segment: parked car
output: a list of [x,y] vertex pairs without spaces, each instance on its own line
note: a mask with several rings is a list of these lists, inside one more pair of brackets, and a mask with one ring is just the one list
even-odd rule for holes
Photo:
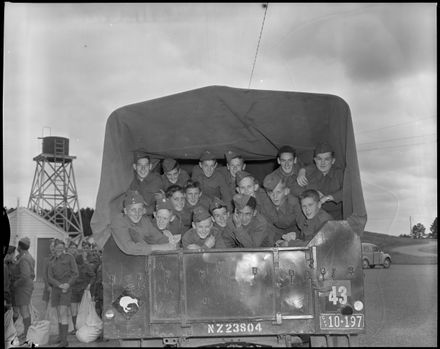
[[391,264],[391,256],[387,253],[383,252],[377,245],[371,243],[367,243],[363,242],[362,245],[362,262],[363,268],[369,268],[367,267],[373,268],[377,265],[381,265],[385,268],[389,268]]

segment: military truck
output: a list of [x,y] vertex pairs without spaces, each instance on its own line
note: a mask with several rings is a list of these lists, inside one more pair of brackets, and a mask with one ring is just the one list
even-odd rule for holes
[[[351,116],[348,104],[338,96],[312,93],[242,89],[222,86],[209,86],[121,107],[111,113],[106,123],[101,175],[95,210],[91,224],[95,240],[103,250],[103,278],[104,298],[103,305],[104,339],[120,340],[122,346],[224,346],[228,347],[261,346],[287,347],[296,346],[355,346],[366,325],[360,238],[367,219],[361,183]],[[147,256],[134,256],[123,253],[111,235],[110,218],[121,211],[123,196],[133,178],[132,151],[141,148],[148,152],[155,163],[167,157],[175,158],[184,168],[198,164],[200,154],[207,149],[214,153],[221,165],[226,151],[231,150],[242,155],[249,171],[261,180],[276,167],[276,151],[285,144],[296,148],[298,160],[305,165],[313,163],[313,147],[322,140],[330,143],[335,151],[336,165],[344,169],[343,194],[343,220],[326,222],[305,247],[280,247],[245,249],[180,250],[154,253]]]

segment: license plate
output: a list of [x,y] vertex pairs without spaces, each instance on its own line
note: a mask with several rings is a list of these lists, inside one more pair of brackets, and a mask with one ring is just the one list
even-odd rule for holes
[[258,323],[252,323],[239,322],[235,323],[215,323],[207,325],[207,334],[226,334],[247,333],[257,333],[262,332],[262,327],[261,323],[257,322]]
[[364,329],[364,314],[343,315],[341,314],[320,314],[320,329]]

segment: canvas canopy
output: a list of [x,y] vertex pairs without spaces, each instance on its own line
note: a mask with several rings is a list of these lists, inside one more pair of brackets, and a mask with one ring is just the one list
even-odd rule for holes
[[362,190],[350,109],[344,100],[334,95],[294,92],[243,89],[220,86],[210,86],[125,106],[113,111],[107,121],[105,134],[101,176],[95,210],[91,223],[94,239],[101,248],[110,235],[109,224],[113,215],[121,211],[121,199],[133,178],[133,151],[138,148],[147,151],[153,158],[160,159],[171,157],[180,161],[191,160],[197,161],[204,150],[210,150],[220,159],[224,159],[224,154],[228,149],[241,154],[246,161],[261,161],[275,159],[279,148],[284,145],[289,145],[296,149],[299,157],[305,164],[311,163],[314,146],[319,142],[327,142],[332,145],[336,155],[336,165],[345,168],[343,194],[343,215],[358,233],[362,233],[366,220],[366,213]]

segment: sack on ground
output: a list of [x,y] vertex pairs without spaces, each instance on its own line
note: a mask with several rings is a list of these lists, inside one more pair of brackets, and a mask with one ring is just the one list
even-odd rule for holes
[[48,320],[50,323],[50,327],[49,334],[52,335],[58,335],[59,333],[58,316],[57,312],[56,307],[54,307],[49,304],[47,308],[45,316],[45,320]]
[[13,311],[14,310],[10,309],[5,313],[4,314],[4,334],[5,348],[7,348],[11,347],[14,340],[17,336],[17,332],[13,321]]
[[85,325],[80,328],[80,329],[76,331],[76,336],[79,341],[83,343],[90,343],[97,340],[101,332],[101,329],[100,329],[95,326],[91,326]]
[[34,321],[30,327],[29,327],[26,338],[28,342],[30,342],[39,346],[48,344],[49,340],[50,330],[50,321],[46,320],[40,320],[38,321]]
[[20,313],[17,319],[14,324],[15,328],[17,332],[17,336],[21,336],[24,332],[24,326],[23,319],[21,315]]
[[86,321],[86,325],[95,327],[100,330],[102,330],[103,326],[103,322],[99,316],[98,315],[95,309],[95,303],[92,301],[90,304],[89,313]]
[[78,310],[78,312],[76,320],[76,327],[77,331],[79,329],[86,324],[88,315],[89,314],[90,304],[93,303],[91,297],[90,291],[86,289],[83,294]]

